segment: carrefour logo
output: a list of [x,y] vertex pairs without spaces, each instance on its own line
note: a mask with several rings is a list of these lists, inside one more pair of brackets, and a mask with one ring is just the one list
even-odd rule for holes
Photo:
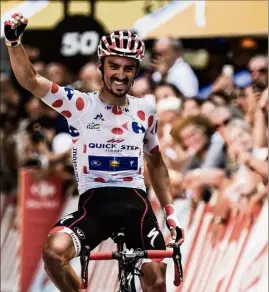
[[41,182],[37,182],[32,185],[31,184],[30,190],[31,194],[35,196],[37,196],[41,198],[46,198],[54,196],[56,192],[56,187],[52,184],[48,182],[44,181],[39,181]]
[[144,126],[136,122],[132,122],[132,129],[135,133],[140,134],[145,133],[145,129]]

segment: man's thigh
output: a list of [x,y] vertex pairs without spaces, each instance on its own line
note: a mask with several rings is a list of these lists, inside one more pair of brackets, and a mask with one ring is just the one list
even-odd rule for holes
[[130,248],[146,250],[165,250],[166,248],[164,238],[158,224],[157,219],[153,211],[150,203],[144,195],[142,198],[143,192],[141,192],[141,197],[137,199],[137,206],[140,202],[141,206],[140,210],[137,214],[133,214],[128,227],[126,231],[127,235],[126,237],[127,241],[127,247]]
[[105,228],[98,218],[93,217],[80,211],[76,211],[63,217],[57,222],[52,230],[55,232],[55,229],[61,232],[66,233],[70,235],[73,241],[76,251],[76,256],[80,256],[82,248],[86,248],[88,250],[92,250],[111,235],[112,231],[110,230],[109,225]]

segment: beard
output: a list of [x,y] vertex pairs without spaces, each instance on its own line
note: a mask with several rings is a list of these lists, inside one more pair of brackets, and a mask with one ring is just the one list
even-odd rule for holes
[[112,88],[110,89],[111,93],[117,97],[123,97],[129,92],[130,86],[128,87],[124,90],[120,91],[118,91]]
[[116,80],[116,81],[120,81],[119,79],[115,78],[111,78],[110,80],[110,84],[109,88],[107,85],[106,87],[113,95],[120,98],[125,96],[129,91],[131,87],[131,84],[129,84],[129,79],[124,79],[123,86],[123,88],[114,88],[118,86],[114,84],[116,83],[112,83]]

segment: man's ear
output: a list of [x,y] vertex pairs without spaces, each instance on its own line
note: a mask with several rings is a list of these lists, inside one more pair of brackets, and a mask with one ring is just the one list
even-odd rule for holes
[[97,65],[100,71],[101,71],[102,63],[100,59],[99,59],[97,63]]
[[98,67],[102,74],[103,76],[104,70],[104,59],[99,59],[98,63],[97,64]]

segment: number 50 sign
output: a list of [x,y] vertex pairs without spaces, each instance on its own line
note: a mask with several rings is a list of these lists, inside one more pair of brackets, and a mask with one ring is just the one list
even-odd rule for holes
[[50,36],[51,43],[50,46],[50,54],[53,55],[53,59],[64,64],[71,70],[75,72],[78,72],[82,66],[93,59],[96,55],[97,48],[99,41],[102,36],[106,34],[106,30],[103,25],[103,24],[96,20],[90,16],[84,15],[69,15],[59,22]]
[[60,51],[63,56],[67,57],[71,57],[75,56],[79,54],[84,55],[91,55],[95,53],[96,51],[99,40],[99,36],[97,32],[95,31],[86,31],[84,32],[68,32],[64,33],[62,37],[62,41]]

